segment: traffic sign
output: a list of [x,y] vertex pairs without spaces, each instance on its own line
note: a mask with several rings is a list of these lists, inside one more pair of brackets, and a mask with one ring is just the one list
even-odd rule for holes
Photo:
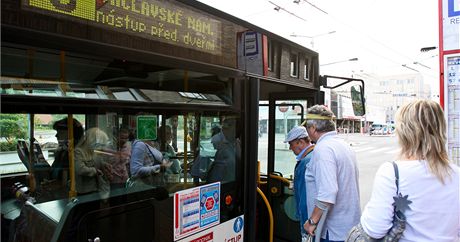
[[[279,111],[283,113],[288,111],[289,107],[290,106],[285,105],[287,106],[278,106]],[[287,104],[283,102],[284,103],[280,103],[282,104],[280,105]]]

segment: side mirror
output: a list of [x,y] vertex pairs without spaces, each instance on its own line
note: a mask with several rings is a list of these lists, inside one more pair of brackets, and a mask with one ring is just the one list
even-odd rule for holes
[[351,95],[353,110],[355,116],[363,116],[365,113],[365,109],[364,98],[363,94],[362,87],[361,85],[356,85],[351,87]]
[[327,82],[327,77],[325,76],[320,76],[319,81],[320,79],[320,86],[322,86],[326,87],[328,83]]
[[[364,102],[365,102],[364,98],[365,82],[361,79],[357,79],[353,78],[343,77],[325,75],[320,77],[320,82],[323,88],[336,89],[336,92],[345,93],[345,95],[338,95],[340,96],[344,96],[348,98],[348,103],[346,106],[346,110],[347,114],[357,116],[364,116],[366,111]],[[359,82],[362,84],[352,86],[348,90],[348,86],[343,88],[338,88],[352,82]],[[353,114],[351,114],[351,109],[353,109]],[[340,116],[342,114],[338,113],[336,115]],[[351,97],[351,106],[350,103],[350,95]],[[341,112],[344,113],[343,109]],[[329,85],[333,83],[333,85]],[[331,83],[328,82],[331,81]]]

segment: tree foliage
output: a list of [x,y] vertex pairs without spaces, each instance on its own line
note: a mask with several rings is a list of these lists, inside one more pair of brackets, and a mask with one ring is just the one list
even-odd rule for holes
[[13,140],[18,139],[22,139],[26,138],[28,129],[27,126],[27,116],[23,114],[0,114],[0,137],[5,138],[10,144]]

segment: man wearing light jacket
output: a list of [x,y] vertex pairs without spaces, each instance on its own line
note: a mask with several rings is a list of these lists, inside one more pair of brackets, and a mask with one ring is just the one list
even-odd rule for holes
[[[307,119],[304,123],[310,138],[316,142],[315,150],[310,162],[307,166],[306,173],[306,180],[308,193],[307,201],[308,213],[310,217],[304,225],[305,230],[312,235],[320,236],[322,241],[330,242],[344,241],[348,233],[353,226],[359,223],[361,213],[360,208],[360,204],[357,161],[354,151],[337,134],[334,119],[334,115],[327,107],[320,105],[316,105],[308,109]],[[322,231],[315,231],[318,223],[321,219],[325,219]],[[329,211],[326,215],[325,211]]]

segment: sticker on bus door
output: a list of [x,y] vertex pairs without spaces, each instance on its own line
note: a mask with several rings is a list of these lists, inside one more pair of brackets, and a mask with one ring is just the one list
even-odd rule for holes
[[220,223],[220,182],[210,184],[181,191],[174,193],[174,217],[173,221],[174,231],[174,240],[177,240],[211,227]]
[[233,219],[213,227],[205,230],[193,235],[181,240],[176,242],[243,242],[244,240],[244,214]]

